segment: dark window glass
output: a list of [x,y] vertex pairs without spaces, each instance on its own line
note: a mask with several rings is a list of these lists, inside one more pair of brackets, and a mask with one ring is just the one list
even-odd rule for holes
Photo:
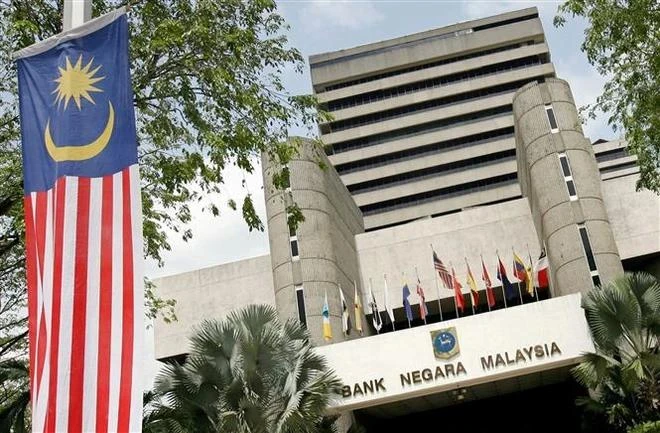
[[296,231],[293,226],[292,224],[288,224],[289,228],[290,237],[292,237],[296,236]]
[[566,182],[569,193],[569,195],[573,197],[577,196],[575,186],[573,181],[571,180],[569,180]]
[[587,231],[585,227],[579,227],[579,230],[581,238],[586,255],[590,271],[596,271],[597,269],[595,262],[589,238]]
[[298,245],[298,241],[296,240],[291,240],[290,244],[291,246],[291,251],[292,257],[296,257],[299,256]]
[[307,325],[306,320],[305,304],[304,299],[303,288],[301,287],[296,290],[297,304],[298,309],[299,319],[302,325],[305,326]]
[[592,275],[592,281],[594,286],[600,286],[601,284],[600,279],[598,275],[594,275],[593,277]]
[[565,156],[560,156],[560,161],[562,169],[564,176],[571,176],[571,172],[569,167],[567,157]]
[[546,111],[551,128],[552,129],[557,129],[558,127],[554,113],[554,111],[552,107],[546,107]]

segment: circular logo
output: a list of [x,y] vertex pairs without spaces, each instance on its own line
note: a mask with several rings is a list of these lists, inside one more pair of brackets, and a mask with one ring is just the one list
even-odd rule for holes
[[452,351],[456,345],[456,338],[451,332],[444,331],[437,334],[434,339],[433,342],[434,349],[439,353],[448,353]]

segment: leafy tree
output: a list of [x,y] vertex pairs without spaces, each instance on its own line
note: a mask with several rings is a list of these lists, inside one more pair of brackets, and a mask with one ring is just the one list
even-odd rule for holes
[[5,360],[0,363],[0,432],[28,433],[29,429],[29,421],[26,416],[29,412],[29,405],[30,399],[28,382],[29,382],[28,366],[25,360]]
[[602,93],[593,105],[585,107],[588,115],[593,118],[599,110],[609,114],[609,124],[616,129],[623,129],[630,151],[637,156],[641,174],[638,186],[660,193],[660,3],[656,0],[568,0],[559,7],[559,15],[555,17],[555,26],[561,26],[566,22],[566,15],[584,17],[588,23],[582,48],[591,64],[595,66],[600,74],[608,78]]
[[323,357],[313,351],[308,331],[295,320],[280,321],[273,306],[251,305],[229,315],[224,321],[205,321],[192,333],[190,353],[183,364],[172,363],[166,366],[157,378],[155,390],[159,400],[151,413],[153,417],[144,419],[160,428],[167,424],[165,430],[151,429],[154,433],[162,431],[279,433],[294,432],[298,433],[328,431],[331,427],[323,415],[333,393],[338,392],[340,384],[328,367]]
[[584,361],[572,370],[576,379],[596,393],[596,399],[583,399],[580,403],[591,409],[605,415],[612,426],[623,431],[643,422],[658,420],[660,412],[660,283],[651,275],[644,273],[628,273],[604,287],[592,290],[584,297],[583,304],[596,351],[585,354]]

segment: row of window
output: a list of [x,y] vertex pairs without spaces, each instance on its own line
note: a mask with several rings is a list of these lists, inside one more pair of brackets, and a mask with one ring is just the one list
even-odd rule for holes
[[528,82],[539,79],[541,77],[535,77],[530,79],[526,79],[481,89],[466,92],[431,100],[421,102],[365,115],[337,121],[322,125],[321,129],[324,134],[345,130],[357,127],[381,122],[413,114],[421,113],[425,111],[467,102],[472,100],[495,96],[499,94],[514,92]]
[[396,87],[359,94],[329,102],[327,106],[328,111],[335,111],[356,106],[379,101],[438,87],[453,83],[481,78],[506,71],[511,71],[530,67],[544,63],[540,57],[535,55],[510,61],[492,64],[482,67],[426,80],[410,83]]
[[507,127],[472,135],[460,137],[455,139],[438,142],[402,151],[390,153],[371,158],[353,161],[335,166],[336,171],[341,175],[373,168],[388,165],[394,162],[400,162],[420,158],[438,153],[440,150],[456,149],[474,146],[484,143],[513,137],[514,127]]
[[334,153],[340,153],[357,149],[371,146],[399,139],[408,138],[441,130],[446,129],[446,127],[455,127],[506,115],[512,114],[512,104],[502,106],[479,111],[474,111],[461,115],[433,121],[426,123],[418,124],[403,128],[376,134],[366,137],[349,140],[334,144],[333,149]]
[[373,215],[401,208],[415,206],[439,200],[467,194],[496,188],[517,183],[517,172],[507,174],[465,183],[435,190],[426,191],[422,193],[393,199],[373,204],[365,205],[360,208],[364,216]]
[[[501,26],[533,19],[538,17],[538,13],[529,15],[487,25],[475,27],[474,29],[468,29],[458,32],[451,32],[401,44],[372,50],[312,64],[312,67],[320,67],[331,64],[345,62],[349,60],[361,57],[371,56],[378,53],[387,52],[417,45],[431,41],[455,37],[471,33],[474,31],[481,31],[494,27]],[[485,55],[517,48],[523,44],[518,43],[481,51],[474,53],[446,58],[425,64],[407,67],[396,70],[331,85],[325,87],[324,91],[330,91],[376,80],[445,64],[453,63],[471,58],[480,57]],[[534,41],[525,42],[530,45],[535,43]]]
[[400,173],[396,175],[380,178],[348,186],[348,190],[353,194],[362,193],[424,180],[430,178],[462,171],[484,167],[493,164],[515,159],[516,148],[498,152],[479,156],[430,167],[415,171]]

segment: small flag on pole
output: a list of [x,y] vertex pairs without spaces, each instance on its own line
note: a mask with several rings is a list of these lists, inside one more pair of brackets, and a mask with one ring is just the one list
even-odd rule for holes
[[527,267],[524,262],[514,251],[513,254],[514,271],[514,276],[520,281],[524,283],[526,287],[527,293],[533,295],[534,293],[533,285],[530,273]]
[[479,294],[477,285],[473,275],[470,268],[469,264],[466,258],[467,272],[467,283],[471,291],[473,304],[474,306],[478,306],[479,302]]
[[535,283],[538,288],[547,288],[549,285],[548,271],[549,267],[548,259],[546,255],[545,249],[542,249],[541,254],[536,264],[534,272],[535,276]]
[[465,301],[462,292],[462,286],[456,277],[454,269],[452,267],[452,282],[454,293],[457,308],[460,309],[461,313],[464,312],[465,305]]
[[346,336],[350,334],[351,326],[350,316],[347,304],[341,286],[338,286],[340,296],[342,312],[342,328],[343,332]]
[[392,325],[393,330],[395,329],[394,320],[394,316],[392,306],[389,301],[388,290],[387,280],[385,276],[384,279],[384,307],[386,314],[386,316],[389,320]]
[[405,313],[410,327],[410,323],[413,319],[412,311],[411,306],[409,300],[410,292],[409,288],[407,284],[404,284],[403,289],[402,287],[403,300],[403,304],[405,311]]
[[378,334],[382,327],[382,321],[379,310],[377,305],[376,300],[371,283],[371,278],[370,280],[370,307],[372,315],[372,323]]
[[359,294],[358,293],[357,284],[354,280],[354,302],[355,324],[355,328],[362,336],[363,332],[362,323],[361,317],[362,319],[362,306]]
[[489,307],[494,307],[496,303],[495,295],[493,289],[491,280],[484,262],[482,257],[481,263],[482,261],[482,280],[484,281],[486,288],[486,294]]
[[433,258],[434,266],[439,275],[442,282],[445,288],[449,290],[453,290],[453,282],[452,275],[448,271],[448,270],[441,260],[440,260],[435,251],[433,251]]
[[325,293],[324,302],[322,310],[323,324],[323,336],[325,341],[332,341],[332,333],[329,315],[329,308],[327,296],[327,290]]
[[419,302],[420,314],[421,319],[426,323],[426,318],[428,314],[428,311],[425,300],[425,296],[423,288],[422,288],[420,279],[417,276],[417,286],[416,290],[420,300]]
[[498,255],[498,260],[497,279],[501,281],[505,292],[506,298],[510,300],[515,298],[519,295],[507,277],[506,270],[501,260]]

